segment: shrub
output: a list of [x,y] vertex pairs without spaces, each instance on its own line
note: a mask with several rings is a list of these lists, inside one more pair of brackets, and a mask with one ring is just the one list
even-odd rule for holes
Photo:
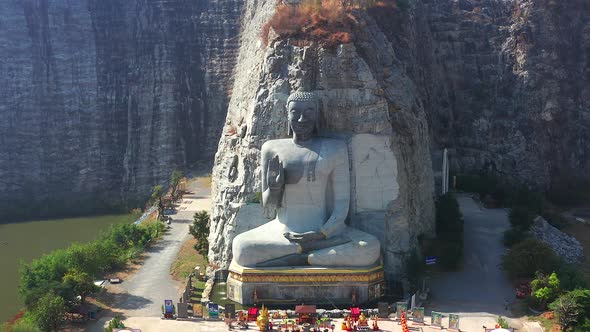
[[416,251],[413,251],[411,255],[406,260],[406,268],[405,270],[413,292],[421,287],[422,280],[425,274],[426,270],[426,266],[424,261],[424,257]]
[[40,298],[33,314],[36,319],[37,324],[42,331],[52,332],[59,330],[63,322],[66,309],[64,299],[53,293],[48,293]]
[[561,287],[566,291],[570,291],[575,289],[588,288],[590,285],[589,276],[581,270],[576,266],[568,263],[561,259],[556,270],[560,278]]
[[532,225],[534,221],[535,215],[530,209],[523,207],[513,207],[510,211],[509,216],[509,220],[513,228],[525,232],[529,230]]
[[547,304],[555,300],[558,295],[560,291],[560,282],[555,271],[548,276],[541,272],[537,272],[536,277],[531,283],[531,287],[532,291],[531,295],[534,299],[538,306],[537,308],[542,310],[546,309]]
[[544,210],[541,214],[544,219],[551,225],[557,228],[557,229],[561,229],[567,226],[568,222],[561,214],[561,213],[551,210]]
[[538,270],[543,273],[548,273],[555,270],[559,263],[559,260],[551,248],[544,243],[533,239],[527,239],[515,245],[502,259],[502,267],[512,279],[521,278],[532,278]]
[[121,329],[125,328],[124,324],[123,324],[121,319],[120,316],[116,315],[113,319],[110,320],[108,326],[103,330],[106,332],[113,332],[113,329]]
[[433,251],[439,256],[438,262],[444,269],[456,269],[461,263],[463,255],[463,218],[457,201],[452,193],[447,193],[439,198],[436,203],[436,230],[437,238],[433,245],[437,248]]
[[537,214],[541,213],[544,203],[543,194],[537,191],[532,190],[527,187],[523,185],[510,189],[508,193],[507,198],[507,202],[509,206],[526,208],[526,209],[530,210],[532,214]]
[[518,243],[522,242],[526,237],[527,239],[527,233],[520,229],[516,228],[512,228],[504,232],[503,239],[503,244],[507,247],[511,247]]
[[565,171],[552,179],[550,188],[547,193],[547,196],[549,200],[557,205],[567,207],[580,205],[590,201],[590,178],[586,177],[576,176],[576,171]]
[[496,322],[501,328],[508,329],[509,327],[509,325],[506,319],[499,315],[496,321]]
[[550,309],[554,311],[557,315],[559,323],[562,329],[562,331],[566,331],[570,328],[578,325],[578,322],[583,321],[585,317],[584,316],[582,306],[577,300],[573,292],[565,294],[561,296],[550,305]]
[[304,0],[300,5],[279,5],[276,9],[274,14],[268,22],[262,27],[261,36],[266,46],[267,44],[271,27],[280,38],[292,38],[296,40],[315,41],[328,48],[334,47],[340,44],[352,42],[352,32],[357,21],[351,13],[352,6],[336,0],[326,0],[319,2],[312,0]]
[[463,225],[463,218],[457,201],[452,193],[447,193],[439,198],[436,204],[436,232],[438,236],[452,235],[455,236],[460,233],[462,239]]

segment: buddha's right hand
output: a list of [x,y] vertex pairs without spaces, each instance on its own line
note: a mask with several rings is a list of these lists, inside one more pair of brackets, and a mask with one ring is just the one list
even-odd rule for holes
[[283,189],[284,183],[284,173],[282,161],[280,161],[278,155],[270,160],[267,167],[267,180],[266,178],[268,188],[272,191],[279,191]]

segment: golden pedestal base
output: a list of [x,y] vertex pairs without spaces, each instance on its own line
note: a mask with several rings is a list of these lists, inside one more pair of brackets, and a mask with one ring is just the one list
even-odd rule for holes
[[266,304],[311,303],[315,304],[330,303],[344,303],[349,304],[353,302],[359,304],[375,300],[382,296],[383,288],[385,281],[383,267],[380,265],[364,268],[304,267],[276,268],[245,268],[232,263],[230,267],[227,282],[227,295],[230,300],[246,305],[262,303]]

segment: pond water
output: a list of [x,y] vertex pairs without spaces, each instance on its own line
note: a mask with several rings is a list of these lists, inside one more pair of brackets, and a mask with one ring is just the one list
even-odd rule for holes
[[0,275],[0,324],[14,316],[23,306],[18,294],[18,286],[20,261],[28,262],[56,249],[66,248],[74,242],[85,243],[96,239],[101,230],[108,229],[110,225],[132,222],[134,217],[128,215],[109,215],[99,216],[37,221],[0,224]]
[[226,294],[227,289],[226,282],[218,281],[214,284],[211,294],[210,299],[211,302],[216,303],[224,307],[226,303],[234,303],[236,310],[240,310],[244,309],[241,304],[235,302],[228,299]]

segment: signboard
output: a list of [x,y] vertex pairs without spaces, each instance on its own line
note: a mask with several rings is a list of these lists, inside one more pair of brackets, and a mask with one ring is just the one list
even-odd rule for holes
[[413,313],[412,318],[413,322],[423,324],[424,322],[424,307],[415,307]]
[[378,305],[378,317],[381,318],[387,318],[389,314],[389,306],[388,302],[379,302]]
[[197,303],[193,304],[193,317],[197,317],[198,318],[203,317],[203,305],[200,303]]
[[213,303],[209,303],[208,306],[209,318],[218,318],[219,316],[219,308],[218,304]]
[[231,303],[226,303],[225,306],[225,318],[232,318],[232,319],[236,317],[235,314],[235,304]]
[[167,314],[174,314],[174,308],[173,301],[171,300],[164,300],[164,313]]
[[436,264],[436,257],[434,256],[427,256],[425,261],[426,265],[432,265]]
[[438,312],[432,311],[431,316],[431,325],[434,326],[441,327],[442,329],[442,322],[443,314],[440,312]]
[[177,317],[180,318],[188,318],[188,304],[182,302],[177,304]]
[[397,302],[396,305],[396,317],[397,319],[401,319],[401,314],[407,310],[407,302]]
[[449,329],[451,329],[459,331],[459,315],[457,314],[449,314]]

